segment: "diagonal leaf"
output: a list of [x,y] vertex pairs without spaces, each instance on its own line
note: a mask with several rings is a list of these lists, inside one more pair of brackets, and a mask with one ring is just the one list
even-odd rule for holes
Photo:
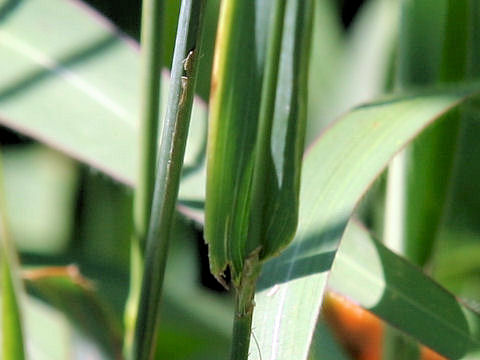
[[[50,0],[16,1],[0,0],[0,123],[58,149],[106,173],[116,179],[131,185],[135,182],[136,165],[137,137],[139,58],[136,44],[118,32],[111,24],[87,7],[76,1]],[[187,147],[186,166],[197,166],[196,160],[202,148],[205,122],[205,105],[197,99],[193,113],[191,139]],[[168,81],[164,73],[162,94],[168,94]],[[196,187],[197,191],[203,192],[202,187]]]
[[[366,229],[355,221],[350,221],[338,250],[328,285],[336,292],[349,297],[363,307],[445,356],[452,359],[461,358],[468,350],[480,347],[480,316],[468,308],[417,268],[373,239]],[[429,329],[435,329],[434,333]]]
[[[389,99],[358,107],[330,127],[310,149],[304,161],[300,203],[300,222],[295,241],[282,255],[266,264],[258,286],[253,326],[262,351],[262,357],[272,359],[307,359],[325,287],[327,276],[344,229],[355,205],[395,153],[427,126],[453,107],[464,101],[475,92],[475,88],[446,91],[438,93]],[[250,351],[255,359],[260,356],[251,342]]]

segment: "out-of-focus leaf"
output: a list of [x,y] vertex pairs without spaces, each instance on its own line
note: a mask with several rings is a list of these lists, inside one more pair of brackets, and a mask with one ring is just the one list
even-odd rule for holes
[[91,283],[81,276],[77,267],[72,265],[65,267],[52,267],[40,268],[24,271],[24,277],[26,281],[27,289],[32,293],[55,307],[61,311],[83,330],[85,335],[90,337],[96,340],[112,358],[119,358],[121,354],[121,324],[113,314],[97,296]]
[[[464,117],[464,113],[454,112],[443,121],[438,123],[420,136],[393,162],[389,172],[389,189],[387,197],[387,207],[385,240],[412,261],[422,266],[431,258],[433,246],[441,223],[448,191],[461,121]],[[428,1],[404,1],[402,8],[402,19],[400,32],[401,44],[398,53],[399,68],[397,82],[397,88],[406,89],[423,85],[458,82],[469,78],[467,65],[477,46],[469,35],[472,28],[471,18],[475,17],[470,2],[464,0],[442,1],[434,4]]]
[[311,142],[319,132],[332,118],[328,113],[334,98],[331,89],[338,85],[337,71],[341,67],[338,59],[344,54],[345,41],[340,22],[335,11],[334,1],[330,0],[316,0],[313,23],[310,67],[309,78],[307,122],[306,141],[307,144]]
[[72,339],[73,331],[71,325],[63,314],[47,305],[39,300],[27,296],[24,307],[25,321],[26,344],[28,351],[29,359],[42,360],[62,360],[72,358]]
[[[368,231],[356,222],[351,220],[344,234],[342,243],[338,250],[328,285],[335,291],[346,296],[392,325],[445,356],[451,359],[459,359],[469,352],[480,347],[480,315],[471,310],[417,268],[379,243],[373,240]],[[432,333],[429,329],[436,329]]]
[[471,231],[462,230],[446,229],[440,233],[437,250],[435,254],[435,260],[432,272],[434,278],[440,283],[452,292],[466,300],[469,305],[480,312],[480,285],[479,281],[480,267],[480,239],[478,234]]
[[397,1],[386,0],[375,0],[367,1],[360,11],[345,38],[341,33],[330,1],[317,1],[312,47],[312,56],[309,87],[309,98],[307,143],[313,141],[321,129],[343,113],[362,102],[369,101],[384,91],[394,48],[399,5]]
[[[2,358],[8,360],[23,360],[25,357],[23,341],[23,335],[21,315],[19,304],[19,291],[16,276],[15,265],[8,259],[7,250],[3,245],[4,239],[2,239],[2,246],[0,255],[1,267],[1,292],[2,296],[1,300],[2,306]],[[5,236],[2,233],[2,238]]]
[[324,318],[320,316],[318,322],[310,351],[309,360],[351,360],[339,344],[337,340],[332,333],[326,322]]
[[[306,359],[308,354],[324,292],[327,276],[344,229],[355,205],[395,153],[427,126],[446,112],[474,94],[479,89],[458,89],[435,94],[390,98],[359,107],[331,126],[310,149],[304,161],[301,192],[300,221],[296,237],[291,246],[280,256],[266,263],[258,285],[253,326],[262,351],[262,358],[279,359]],[[260,357],[251,341],[250,351],[254,359]]]
[[10,239],[8,228],[2,165],[0,162],[0,268],[1,313],[1,354],[3,359],[8,360],[23,360],[25,356],[21,307],[21,303],[23,294],[23,289],[19,279],[18,262],[16,253]]
[[214,294],[201,288],[198,283],[198,257],[196,251],[196,247],[199,240],[203,242],[202,234],[196,229],[183,225],[179,220],[174,229],[175,238],[171,245],[164,285],[164,294],[157,346],[157,358],[174,359],[226,359],[228,355],[231,338],[231,310],[233,306],[230,296]]
[[[134,43],[121,34],[103,18],[77,1],[48,0],[17,1],[0,0],[1,21],[0,34],[0,123],[56,148],[106,173],[114,178],[131,185],[135,182],[138,103],[138,52]],[[197,123],[203,124],[205,117],[205,107],[203,102],[196,100],[193,113],[191,137],[193,145],[187,145],[186,164],[196,168],[196,163],[189,163],[189,159],[196,159],[199,148],[194,144],[202,144],[204,133],[195,131]],[[168,79],[164,83],[163,100],[168,92]],[[204,192],[200,185],[197,191]]]
[[5,193],[12,236],[19,251],[26,251],[34,253],[59,253],[65,249],[73,231],[73,204],[76,197],[77,175],[77,168],[72,160],[58,153],[39,145],[29,145],[16,147],[6,147],[3,153],[4,171]]
[[409,88],[422,85],[432,84],[438,77],[441,63],[442,41],[444,37],[446,12],[446,0],[441,0],[433,2],[423,0],[419,1],[412,0],[402,1],[402,8],[400,24],[399,53],[403,55],[398,58],[397,73],[398,79],[401,79],[401,87]]

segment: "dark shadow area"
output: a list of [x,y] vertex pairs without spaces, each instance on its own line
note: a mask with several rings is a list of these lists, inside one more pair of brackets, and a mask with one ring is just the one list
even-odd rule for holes
[[2,146],[17,145],[23,145],[35,143],[32,139],[3,126],[0,126],[0,145]]
[[363,0],[337,0],[337,4],[338,3],[341,10],[340,16],[343,24],[345,28],[348,28],[351,24],[354,18],[365,1]]
[[110,0],[81,0],[93,7],[117,26],[132,37],[138,40],[140,36],[141,4],[142,0],[118,0],[114,1]]
[[0,7],[0,23],[4,21],[17,7],[24,0],[10,0],[6,2],[1,6]]
[[[208,246],[204,240],[203,232],[199,231],[197,234],[197,250],[199,254],[200,266],[200,272],[199,270],[200,278],[200,283],[205,287],[216,292],[221,293],[227,293],[227,291],[215,278],[210,272],[208,252]],[[230,283],[230,273],[227,271],[225,274],[225,279],[226,283]]]

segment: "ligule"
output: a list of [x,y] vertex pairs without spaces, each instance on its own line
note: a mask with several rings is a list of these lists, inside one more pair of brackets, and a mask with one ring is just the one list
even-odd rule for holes
[[[262,12],[272,16],[259,16],[258,4],[239,0],[223,1],[220,15],[212,85],[207,156],[207,194],[205,224],[205,235],[209,248],[211,272],[220,280],[226,267],[230,267],[233,285],[238,288],[244,280],[246,259],[257,253],[258,263],[276,254],[292,240],[297,224],[299,183],[304,142],[309,51],[313,9],[313,1],[280,0],[263,3]],[[259,28],[269,28],[269,34],[263,38],[254,32]],[[245,49],[249,49],[249,55],[244,54]]]

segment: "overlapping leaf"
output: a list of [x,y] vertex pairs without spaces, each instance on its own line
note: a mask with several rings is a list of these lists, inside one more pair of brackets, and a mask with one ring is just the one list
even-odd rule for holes
[[[300,223],[295,240],[285,252],[265,265],[258,287],[253,326],[262,351],[261,358],[280,359],[303,359],[307,358],[329,271],[338,245],[352,211],[362,195],[396,152],[428,125],[473,94],[475,89],[445,91],[437,94],[392,98],[358,107],[330,127],[310,149],[305,158],[301,189]],[[255,344],[251,343],[251,353],[259,359]]]
[[[350,221],[337,254],[328,285],[333,290],[351,298],[360,305],[431,348],[451,359],[459,359],[472,350],[480,348],[480,316],[462,303],[414,266],[373,239],[366,229],[355,221]],[[435,329],[434,333],[429,329]]]
[[[218,278],[229,265],[233,281],[237,286],[247,257],[265,259],[275,254],[291,240],[297,224],[298,192],[305,131],[307,85],[313,2],[309,0],[304,2],[290,1],[265,2],[256,4],[240,1],[225,2],[222,6],[217,41],[211,101],[211,113],[209,122],[205,234],[209,247],[211,270]],[[252,48],[252,56],[241,56],[243,48]]]

